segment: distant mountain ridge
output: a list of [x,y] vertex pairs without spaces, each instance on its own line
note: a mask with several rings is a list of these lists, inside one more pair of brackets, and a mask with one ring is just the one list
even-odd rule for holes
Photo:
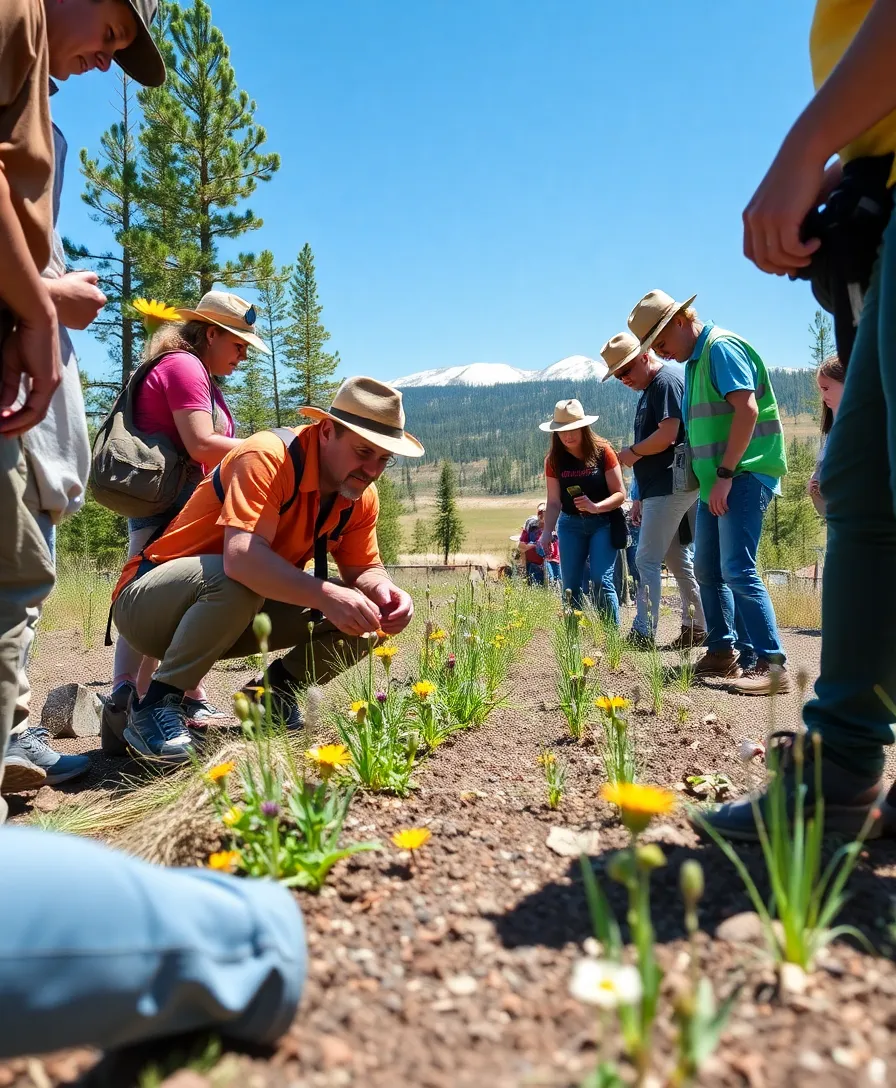
[[563,380],[568,381],[584,381],[603,378],[607,370],[604,362],[581,355],[573,355],[560,360],[541,370],[526,370],[503,363],[477,363],[426,370],[392,380],[390,384],[398,388],[469,386],[484,387],[513,383]]

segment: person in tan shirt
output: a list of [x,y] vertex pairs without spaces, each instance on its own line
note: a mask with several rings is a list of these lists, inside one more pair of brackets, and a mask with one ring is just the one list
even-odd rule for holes
[[[59,81],[97,69],[107,71],[115,59],[136,81],[153,86],[164,81],[164,64],[148,30],[158,0],[4,0],[0,5],[0,523],[4,528],[0,538],[0,777],[18,691],[18,674],[29,609],[37,606],[48,596],[54,581],[53,563],[41,530],[23,499],[29,475],[20,438],[44,418],[60,379],[59,316],[46,280],[40,277],[50,258],[52,231],[53,136],[49,104],[51,77]],[[0,823],[5,818],[6,804],[0,799]]]

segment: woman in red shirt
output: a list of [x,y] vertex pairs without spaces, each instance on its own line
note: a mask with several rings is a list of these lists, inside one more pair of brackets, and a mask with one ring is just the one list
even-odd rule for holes
[[[245,358],[249,346],[269,355],[268,347],[252,330],[256,314],[251,304],[235,295],[216,291],[206,293],[195,310],[182,309],[177,312],[182,321],[164,324],[147,343],[143,357],[158,359],[134,397],[134,422],[142,433],[165,435],[191,458],[187,482],[171,508],[153,517],[129,518],[129,558],[140,553],[152,536],[159,534],[179,513],[204,475],[218,465],[228,451],[238,444],[233,419],[216,379],[228,378]],[[104,708],[103,739],[112,751],[127,722],[127,710],[133,694],[144,692],[158,663],[137,653],[120,634],[115,646],[113,691]],[[189,719],[196,721],[226,717],[207,700],[203,686],[187,693],[185,701]]]
[[599,417],[586,415],[579,400],[573,399],[557,402],[552,419],[540,425],[540,429],[552,433],[551,448],[545,462],[547,500],[542,540],[549,540],[555,527],[559,538],[561,576],[564,591],[569,590],[580,605],[586,562],[590,563],[591,579],[596,606],[619,626],[619,605],[613,577],[617,550],[626,545],[627,532],[621,508],[626,496],[621,469],[615,452],[608,442],[596,434],[590,426]]

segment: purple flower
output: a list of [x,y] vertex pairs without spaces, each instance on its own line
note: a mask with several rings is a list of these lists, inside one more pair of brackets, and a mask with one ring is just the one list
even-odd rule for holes
[[278,816],[280,812],[280,807],[278,803],[274,801],[267,800],[262,802],[260,808],[262,814],[269,818],[274,818]]
[[456,658],[454,653],[450,653],[447,658],[446,663],[446,668],[450,670],[454,669],[456,665]]
[[382,704],[386,702],[387,698],[387,693],[381,690],[376,692],[375,697],[378,703]]

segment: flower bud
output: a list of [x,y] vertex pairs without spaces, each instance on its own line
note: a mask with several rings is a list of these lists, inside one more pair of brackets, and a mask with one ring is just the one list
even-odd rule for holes
[[248,720],[250,716],[250,704],[246,695],[242,692],[237,692],[233,698],[233,706],[234,712],[239,721],[244,722]]
[[704,894],[705,884],[703,869],[699,862],[693,859],[689,859],[683,862],[680,871],[680,886],[682,897],[688,910],[693,910]]
[[650,843],[641,845],[636,848],[636,858],[638,869],[649,872],[655,869],[665,866],[666,860],[662,850],[658,844],[654,843]]
[[611,880],[626,886],[630,883],[634,873],[633,857],[629,850],[615,852],[607,862],[607,874]]
[[269,616],[263,612],[259,612],[255,617],[253,621],[253,632],[256,638],[262,645],[266,644],[270,636],[272,628]]

